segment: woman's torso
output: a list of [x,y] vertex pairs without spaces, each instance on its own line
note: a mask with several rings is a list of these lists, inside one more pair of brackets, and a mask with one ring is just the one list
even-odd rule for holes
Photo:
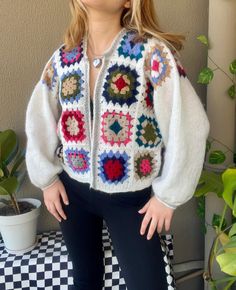
[[[62,111],[58,124],[58,136],[61,140],[62,164],[63,168],[76,180],[90,183],[91,187],[109,192],[136,190],[149,186],[151,181],[159,172],[161,163],[159,162],[162,144],[162,138],[158,125],[152,100],[154,91],[152,84],[156,79],[156,74],[150,75],[150,64],[152,59],[159,57],[156,52],[156,41],[141,41],[137,43],[133,43],[133,33],[123,31],[116,40],[103,58],[103,65],[98,68],[93,67],[91,58],[88,54],[86,37],[73,51],[65,52],[62,45],[55,56],[55,61],[60,82],[59,87],[59,99]],[[167,63],[163,68],[167,69]],[[73,86],[71,90],[71,82]]]

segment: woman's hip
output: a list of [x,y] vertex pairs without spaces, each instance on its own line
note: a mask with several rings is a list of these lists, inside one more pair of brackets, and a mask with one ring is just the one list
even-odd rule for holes
[[107,207],[105,206],[111,207],[115,206],[128,207],[137,207],[141,206],[148,201],[151,196],[151,186],[149,186],[140,190],[132,191],[119,192],[115,192],[111,193],[91,188],[89,183],[80,182],[70,177],[64,169],[59,175],[59,177],[62,182],[69,197],[73,199],[74,198],[79,199],[85,202],[90,203],[97,207]]

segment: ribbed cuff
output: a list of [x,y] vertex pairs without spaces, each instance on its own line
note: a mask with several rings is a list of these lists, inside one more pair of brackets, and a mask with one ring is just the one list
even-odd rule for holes
[[172,206],[163,201],[158,197],[156,197],[158,196],[154,194],[154,195],[156,198],[157,199],[162,203],[168,207],[175,210],[177,207],[176,206]]
[[45,187],[41,187],[40,186],[41,190],[43,190],[47,189],[53,185],[60,179],[58,175],[57,174],[55,178],[49,185],[43,186]]

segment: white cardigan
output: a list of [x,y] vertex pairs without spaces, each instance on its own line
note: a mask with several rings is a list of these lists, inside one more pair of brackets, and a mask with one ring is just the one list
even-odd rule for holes
[[58,174],[64,169],[70,177],[81,182],[89,183],[91,187],[109,193],[141,190],[151,185],[153,194],[164,204],[174,209],[187,201],[193,196],[202,170],[205,154],[206,141],[210,130],[210,124],[201,101],[189,80],[179,59],[166,43],[153,37],[135,42],[134,37],[135,33],[123,28],[116,36],[103,57],[103,63],[97,79],[94,91],[94,120],[92,129],[89,102],[89,63],[87,55],[87,41],[86,37],[72,50],[67,53],[64,49],[64,43],[54,51],[44,68],[40,78],[33,91],[27,107],[25,129],[27,136],[26,161],[29,177],[32,183],[43,190],[59,179]]

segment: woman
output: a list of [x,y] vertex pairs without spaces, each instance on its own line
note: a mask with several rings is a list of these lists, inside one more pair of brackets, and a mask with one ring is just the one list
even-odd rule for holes
[[26,155],[26,162],[30,179],[33,184],[43,190],[44,202],[49,212],[59,221],[66,245],[73,264],[74,289],[87,290],[102,290],[104,267],[103,262],[102,239],[103,219],[107,224],[119,264],[129,290],[168,290],[160,243],[160,233],[163,227],[169,231],[174,210],[192,197],[200,176],[204,158],[206,141],[209,131],[209,122],[201,102],[188,79],[177,55],[182,46],[183,36],[166,33],[160,30],[154,11],[154,0],[70,0],[70,6],[73,17],[65,36],[64,43],[55,51],[46,65],[39,81],[34,90],[27,108],[26,121],[27,146]]

